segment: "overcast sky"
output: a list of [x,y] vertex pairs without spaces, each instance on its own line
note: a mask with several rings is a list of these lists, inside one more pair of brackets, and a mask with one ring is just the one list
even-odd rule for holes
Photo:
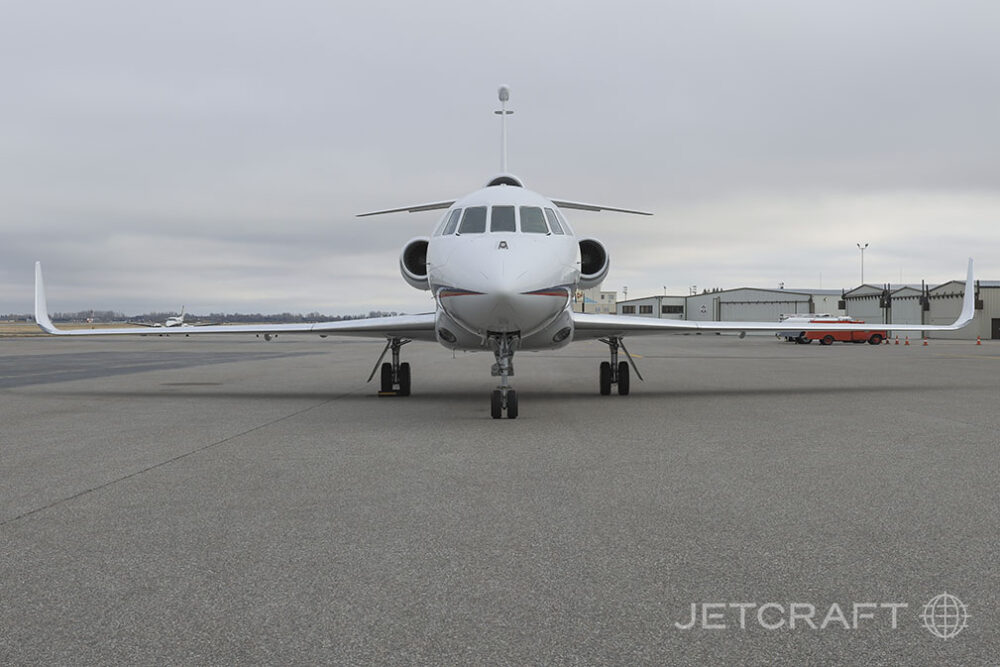
[[604,288],[637,296],[718,286],[851,288],[860,280],[859,242],[871,243],[864,260],[866,282],[941,282],[963,276],[966,257],[976,257],[978,278],[1000,280],[1000,3],[991,1],[671,2],[242,2],[34,1],[5,4],[0,33],[0,312],[31,312],[34,260],[44,261],[51,310],[113,309],[133,313],[156,310],[355,313],[374,309],[416,312],[432,308],[428,294],[408,287],[398,274],[398,252],[409,238],[430,233],[439,212],[357,219],[358,212],[457,197],[479,187],[499,170],[498,84],[511,85],[510,170],[546,196],[650,210],[654,218],[570,211],[577,232],[602,239],[613,264]]

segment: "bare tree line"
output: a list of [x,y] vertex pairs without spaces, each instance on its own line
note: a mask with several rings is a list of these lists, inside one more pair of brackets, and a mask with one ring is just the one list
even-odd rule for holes
[[[206,314],[186,313],[186,320],[193,322],[206,321],[225,323],[292,323],[351,320],[391,316],[397,316],[397,312],[371,311],[367,314],[327,315],[317,312],[311,312],[303,315],[288,312],[277,314],[245,313],[212,313]],[[50,317],[55,322],[88,322],[107,323],[132,321],[143,322],[163,322],[169,317],[177,316],[180,312],[153,312],[130,316],[120,311],[100,310],[87,310],[74,312],[55,312]],[[33,314],[11,314],[0,314],[0,320],[34,322]]]

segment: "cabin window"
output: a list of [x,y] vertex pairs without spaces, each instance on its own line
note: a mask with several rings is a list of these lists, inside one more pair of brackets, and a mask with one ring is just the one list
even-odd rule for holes
[[451,212],[443,229],[439,234],[450,235],[454,233],[459,221],[461,217],[462,209],[456,209]]
[[545,215],[551,229],[554,234],[562,235],[564,232],[558,221],[555,211],[550,208],[545,208]]
[[639,314],[653,314],[653,305],[639,305]]
[[546,234],[548,233],[542,209],[538,207],[520,207],[521,231],[527,233],[539,233]]
[[516,232],[515,221],[515,210],[513,206],[493,206],[491,212],[491,224],[490,228],[491,232]]
[[632,305],[625,305],[627,306],[622,306],[622,313],[625,314],[635,314],[636,306]]
[[662,314],[683,314],[683,306],[679,305],[663,305],[661,310]]
[[470,207],[465,210],[458,232],[459,234],[476,233],[484,233],[486,228],[486,207]]

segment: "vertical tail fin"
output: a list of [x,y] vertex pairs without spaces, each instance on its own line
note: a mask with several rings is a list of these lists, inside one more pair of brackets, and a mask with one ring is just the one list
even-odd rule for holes
[[508,169],[507,164],[507,140],[506,117],[514,112],[507,109],[506,105],[510,97],[510,88],[506,85],[500,85],[498,92],[498,96],[501,103],[501,110],[493,112],[501,117],[501,173],[506,174]]

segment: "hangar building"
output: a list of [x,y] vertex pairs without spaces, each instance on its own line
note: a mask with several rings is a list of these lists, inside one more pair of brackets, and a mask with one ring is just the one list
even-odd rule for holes
[[599,286],[590,289],[577,291],[574,295],[572,304],[574,312],[612,314],[616,313],[616,301],[617,293],[613,291],[602,291]]
[[686,319],[685,303],[687,297],[679,296],[653,296],[618,302],[618,314],[629,315],[635,315],[647,317],[656,317],[664,319]]
[[714,290],[688,296],[653,296],[617,302],[619,314],[670,319],[681,319],[701,321],[778,321],[781,315],[811,313],[844,314],[843,309],[839,307],[842,295],[840,290],[779,290],[747,288]]
[[735,289],[713,291],[687,297],[687,319],[701,321],[752,321],[777,322],[781,315],[792,314],[825,313],[834,315],[843,313],[837,307],[842,293],[838,290],[802,290],[739,288]]

